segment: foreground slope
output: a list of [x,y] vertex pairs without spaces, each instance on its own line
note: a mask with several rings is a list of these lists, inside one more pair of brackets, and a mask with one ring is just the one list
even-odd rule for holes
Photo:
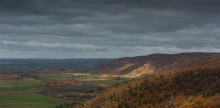
[[144,56],[133,57],[129,57],[117,59],[99,66],[94,68],[92,71],[93,73],[102,75],[104,74],[110,76],[115,76],[134,77],[138,77],[147,74],[151,74],[157,72],[168,72],[172,71],[176,69],[185,68],[193,66],[198,66],[211,62],[211,61],[216,59],[220,59],[220,53],[182,53],[178,54],[155,54]]
[[119,85],[98,96],[94,99],[88,102],[83,106],[79,106],[77,107],[94,108],[209,108],[219,108],[220,106],[220,64],[220,59],[216,59],[202,65],[198,66],[193,66],[189,68],[181,69],[177,69],[173,72],[161,73],[157,73],[149,75],[145,77],[134,80],[130,82]]

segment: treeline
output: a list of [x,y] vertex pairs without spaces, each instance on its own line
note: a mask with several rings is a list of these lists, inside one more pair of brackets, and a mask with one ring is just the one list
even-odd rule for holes
[[37,79],[38,77],[39,76],[33,73],[0,73],[0,80],[16,80],[31,79]]
[[41,86],[46,87],[66,87],[80,85],[85,83],[80,81],[74,80],[58,80],[54,81],[44,82],[40,83]]

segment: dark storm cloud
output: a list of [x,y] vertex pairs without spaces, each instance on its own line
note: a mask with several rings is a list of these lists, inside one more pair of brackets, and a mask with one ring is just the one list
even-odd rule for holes
[[0,57],[57,57],[61,58],[70,57],[115,57],[141,55],[152,53],[172,53],[188,51],[220,51],[220,35],[220,1],[218,0],[0,0]]

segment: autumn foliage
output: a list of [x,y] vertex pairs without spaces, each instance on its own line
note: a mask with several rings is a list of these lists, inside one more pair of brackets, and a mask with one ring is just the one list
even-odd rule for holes
[[83,84],[84,83],[79,81],[73,80],[56,80],[56,81],[42,82],[40,85],[44,87],[63,87],[74,86]]
[[129,57],[122,58],[118,59],[112,61],[96,67],[92,70],[93,73],[100,74],[116,75],[130,77],[139,77],[146,74],[150,74],[156,72],[169,72],[178,69],[183,69],[202,65],[212,63],[213,59],[214,60],[220,59],[220,54],[218,53],[181,53],[179,54],[153,54],[145,56]]
[[168,72],[161,72],[149,75],[132,81],[121,84],[116,87],[110,89],[106,92],[101,94],[92,100],[82,105],[76,107],[91,108],[220,108],[220,66],[220,59],[213,59],[206,63],[201,63],[201,65],[184,68],[177,68],[172,71]]

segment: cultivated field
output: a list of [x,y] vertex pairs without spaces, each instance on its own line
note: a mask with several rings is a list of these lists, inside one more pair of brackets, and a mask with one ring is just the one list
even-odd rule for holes
[[83,73],[73,74],[75,73],[40,73],[35,75],[36,78],[30,78],[26,77],[23,79],[1,79],[0,82],[0,107],[3,108],[51,108],[64,106],[68,106],[81,103],[88,100],[92,98],[98,94],[104,92],[107,88],[116,84],[125,81],[123,80],[110,79],[104,78],[100,78],[94,75],[87,74]]

